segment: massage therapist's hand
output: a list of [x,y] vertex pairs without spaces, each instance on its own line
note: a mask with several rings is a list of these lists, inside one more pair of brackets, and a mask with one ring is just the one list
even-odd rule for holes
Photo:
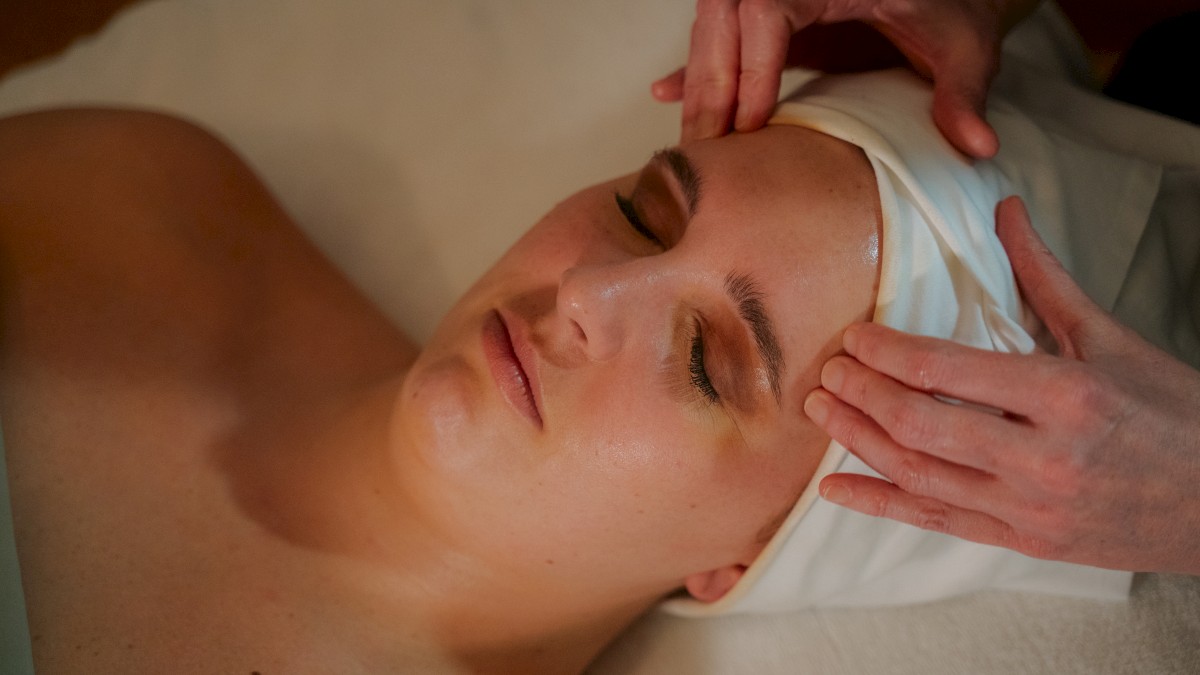
[[[819,486],[825,498],[853,509],[1036,556],[1119,569],[1200,574],[1200,374],[1141,339],[1087,299],[1033,232],[1021,201],[1009,197],[997,210],[997,228],[1025,297],[1059,342],[1061,356],[1004,354],[976,350],[939,340],[909,336],[876,325],[860,324],[848,331],[843,344],[849,356],[834,357],[822,369],[822,386],[806,400],[805,411],[832,436],[892,482],[859,475],[832,474]],[[1003,415],[941,402],[932,393],[1003,410]]]
[[683,140],[719,137],[733,127],[742,132],[763,127],[777,101],[782,70],[788,65],[803,65],[829,70],[856,70],[900,63],[899,59],[881,64],[875,55],[895,57],[894,49],[881,50],[879,36],[862,26],[842,22],[859,21],[871,26],[894,44],[918,72],[934,80],[933,118],[950,143],[971,157],[986,158],[994,155],[999,145],[994,131],[982,117],[987,92],[998,65],[1000,41],[1006,32],[1037,5],[1037,0],[698,0],[687,66],[654,83],[651,91],[660,101],[683,101]]

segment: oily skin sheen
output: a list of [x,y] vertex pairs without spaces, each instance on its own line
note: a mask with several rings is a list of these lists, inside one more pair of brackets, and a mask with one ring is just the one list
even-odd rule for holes
[[[505,551],[503,564],[537,569],[543,592],[606,594],[635,578],[645,581],[635,592],[668,591],[684,579],[694,594],[705,595],[706,572],[749,565],[763,545],[761,528],[787,509],[813,472],[829,439],[801,413],[802,400],[819,382],[819,365],[837,351],[843,327],[871,315],[878,274],[878,202],[870,166],[857,148],[805,128],[773,127],[754,134],[686,144],[678,148],[697,175],[680,175],[678,155],[659,153],[640,173],[587,189],[561,203],[531,230],[468,292],[443,322],[405,381],[396,433],[418,451],[397,460],[424,502],[439,505],[427,512],[466,549]],[[502,397],[482,354],[480,334],[487,316],[498,309],[514,335],[532,345],[540,425],[519,413]],[[770,345],[744,320],[748,295],[770,322],[779,373],[771,378]]]
[[[36,658],[49,669],[88,672],[165,672],[198,662],[230,671],[304,670],[319,662],[338,672],[429,672],[428,658],[478,671],[578,672],[608,641],[659,598],[682,587],[705,601],[723,596],[763,547],[763,527],[788,508],[807,481],[828,440],[801,412],[803,398],[818,386],[818,366],[838,350],[845,325],[869,316],[875,292],[878,215],[872,169],[857,149],[811,131],[784,127],[682,146],[635,174],[584,191],[563,202],[518,242],[451,312],[421,354],[300,235],[247,167],[215,139],[179,120],[146,113],[71,110],[29,115],[0,124],[0,189],[15,208],[5,229],[5,431],[15,516]],[[538,411],[512,403],[520,368],[506,356],[509,337],[533,386]]]

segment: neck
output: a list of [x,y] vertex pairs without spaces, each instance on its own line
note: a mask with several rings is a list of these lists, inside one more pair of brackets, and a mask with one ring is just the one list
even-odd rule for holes
[[616,604],[599,609],[573,606],[561,595],[538,588],[519,589],[514,586],[491,585],[485,588],[450,588],[430,609],[433,625],[438,626],[437,640],[473,673],[579,673],[628,625],[649,608],[652,603],[647,601]]
[[436,653],[473,673],[578,673],[627,625],[651,605],[653,596],[619,601],[579,592],[578,585],[546,579],[541,570],[521,570],[499,565],[483,551],[456,544],[434,519],[424,517],[418,490],[410,490],[405,458],[413,452],[392,426],[401,384],[398,379],[285,405],[276,399],[273,412],[235,443],[222,461],[241,510],[274,536],[303,551],[316,554],[323,574],[318,602],[310,604],[324,626],[336,625],[344,649],[356,651],[356,660],[389,669],[386,664],[413,664],[414,652]]
[[398,586],[406,594],[395,602],[431,629],[430,638],[472,673],[579,673],[623,630],[654,604],[658,597],[670,589],[621,597],[599,590],[565,570],[514,564],[511,558],[470,542],[458,542],[451,532],[417,515],[404,530],[413,537],[407,550],[423,552],[394,566],[404,579]]

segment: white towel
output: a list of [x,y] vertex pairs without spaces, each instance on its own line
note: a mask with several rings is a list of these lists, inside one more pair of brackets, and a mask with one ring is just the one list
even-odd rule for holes
[[[989,120],[1000,134],[1002,151],[994,161],[971,163],[946,142],[931,120],[929,86],[904,70],[844,76],[824,76],[807,83],[776,111],[771,124],[794,124],[812,128],[862,147],[874,168],[883,216],[880,289],[874,321],[908,332],[947,338],[980,348],[1024,353],[1033,349],[1038,322],[1020,300],[1009,262],[994,232],[994,209],[999,200],[1014,193],[1023,196],[1041,235],[1101,306],[1112,307],[1153,201],[1162,170],[1156,165],[1078,144],[1042,130],[1018,111],[998,100],[989,109]],[[721,600],[708,604],[677,598],[666,603],[666,610],[687,616],[798,610],[812,607],[889,605],[924,602],[985,589],[1033,591],[1102,599],[1122,599],[1128,594],[1131,573],[1035,559],[1004,549],[974,543],[840,508],[817,498],[820,478],[835,471],[879,475],[833,441],[813,479],[778,533],[736,586]],[[1068,218],[1086,225],[1070,230]]]

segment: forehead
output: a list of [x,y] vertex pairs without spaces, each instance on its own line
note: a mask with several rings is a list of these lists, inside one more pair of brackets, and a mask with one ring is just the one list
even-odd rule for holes
[[787,255],[798,250],[820,251],[831,254],[856,245],[861,232],[852,227],[855,221],[876,219],[878,199],[873,170],[859,148],[803,127],[776,126],[748,134],[736,134],[719,139],[686,144],[678,149],[690,159],[699,177],[701,202],[697,204],[695,224],[697,234],[725,236],[728,243]]
[[712,269],[748,273],[758,280],[766,308],[777,325],[780,341],[789,360],[789,375],[815,385],[815,368],[834,351],[842,330],[848,323],[869,318],[876,290],[880,216],[873,169],[858,148],[814,131],[797,127],[769,127],[761,131],[684,145],[679,149],[691,159],[701,180],[700,199],[681,246],[701,265]]

